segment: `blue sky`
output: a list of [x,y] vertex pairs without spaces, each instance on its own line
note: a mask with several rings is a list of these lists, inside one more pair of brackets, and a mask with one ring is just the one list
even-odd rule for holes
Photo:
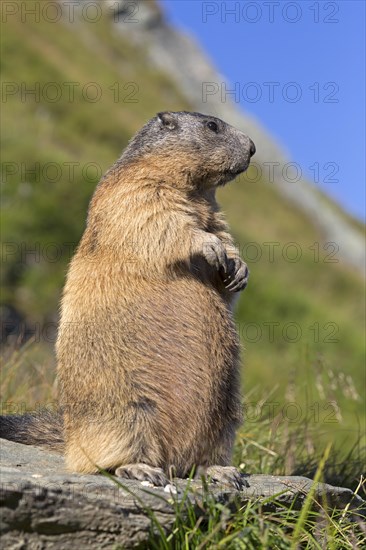
[[254,115],[287,150],[291,159],[300,165],[305,176],[332,196],[348,211],[358,218],[365,220],[365,6],[364,0],[323,1],[303,0],[295,2],[279,1],[231,1],[161,0],[169,21],[177,27],[194,35],[219,70],[230,83],[238,83],[241,108]]

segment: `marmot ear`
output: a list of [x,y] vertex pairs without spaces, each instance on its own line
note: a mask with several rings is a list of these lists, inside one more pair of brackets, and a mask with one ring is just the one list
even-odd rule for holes
[[166,127],[167,129],[172,130],[178,127],[178,121],[176,116],[175,113],[171,112],[161,112],[157,114],[157,116],[158,120],[162,126]]

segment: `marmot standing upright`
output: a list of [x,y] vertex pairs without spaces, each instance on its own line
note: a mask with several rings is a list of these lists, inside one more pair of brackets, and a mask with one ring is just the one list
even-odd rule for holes
[[149,480],[156,484],[163,484],[171,466],[179,477],[187,474],[195,467],[204,467],[216,479],[238,485],[240,477],[236,470],[229,467],[236,428],[240,422],[239,349],[232,313],[233,297],[247,285],[248,271],[238,252],[215,200],[216,189],[247,169],[255,148],[248,136],[217,118],[191,112],[164,112],[151,119],[134,137],[120,158],[98,184],[90,205],[86,229],[70,266],[63,295],[57,347],[59,397],[62,416],[2,417],[1,437],[27,443],[42,444],[55,448],[64,446],[67,466],[71,471],[91,473],[101,468],[115,471],[118,476]]

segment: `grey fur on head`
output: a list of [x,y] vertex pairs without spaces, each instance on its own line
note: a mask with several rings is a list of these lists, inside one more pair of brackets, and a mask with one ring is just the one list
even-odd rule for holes
[[[199,152],[200,165],[217,166],[218,178],[217,184],[225,183],[247,169],[251,158],[255,152],[254,144],[247,135],[216,117],[199,113],[183,111],[175,112],[168,111],[159,113],[145,124],[142,128],[131,140],[119,160],[119,164],[127,163],[138,159],[150,154],[158,155],[163,154],[165,158],[174,156],[177,160],[177,167],[180,160],[180,154],[189,154]],[[187,169],[192,169],[190,161]],[[188,160],[188,156],[182,158]]]

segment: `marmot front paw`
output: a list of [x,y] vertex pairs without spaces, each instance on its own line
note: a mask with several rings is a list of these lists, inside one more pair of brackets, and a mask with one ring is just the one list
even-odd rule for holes
[[233,259],[231,257],[228,261],[228,265],[227,272],[223,274],[223,281],[225,285],[226,289],[232,292],[236,292],[244,290],[247,285],[249,276],[249,271],[247,266],[245,262],[241,260],[242,259],[238,257]]
[[222,242],[219,238],[214,235],[207,234],[203,243],[202,250],[203,255],[206,260],[211,266],[216,268],[218,271],[220,270],[225,273],[227,273],[228,261],[225,248]]

